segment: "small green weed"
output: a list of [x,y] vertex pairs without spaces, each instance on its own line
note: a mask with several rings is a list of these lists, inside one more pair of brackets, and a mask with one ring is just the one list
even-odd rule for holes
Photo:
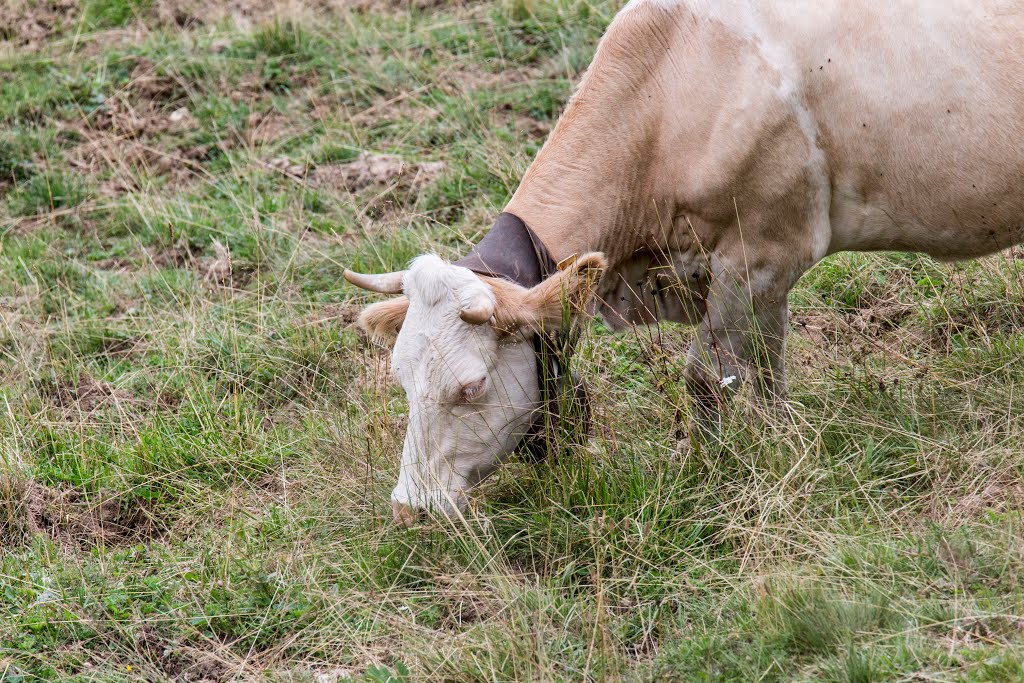
[[75,207],[85,201],[88,195],[83,183],[77,178],[71,175],[58,172],[47,172],[29,176],[27,180],[19,184],[9,193],[8,202],[13,214],[24,216]]
[[86,0],[83,4],[83,15],[86,23],[90,28],[99,29],[122,26],[130,22],[135,18],[144,14],[153,4],[152,0]]

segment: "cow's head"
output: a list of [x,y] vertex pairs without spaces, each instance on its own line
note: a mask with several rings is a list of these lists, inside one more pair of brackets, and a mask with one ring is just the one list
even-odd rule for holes
[[520,442],[541,408],[541,394],[532,337],[539,331],[553,332],[564,324],[566,310],[581,309],[594,278],[606,264],[601,253],[585,254],[530,290],[503,280],[483,278],[462,267],[451,265],[430,254],[416,258],[408,271],[378,275],[363,275],[346,271],[345,278],[370,291],[405,295],[367,307],[358,322],[372,339],[392,346],[391,370],[406,392],[409,408],[409,423],[404,443],[398,481],[391,498],[396,521],[408,525],[421,510],[433,510],[448,514],[465,508],[468,490],[490,474]]

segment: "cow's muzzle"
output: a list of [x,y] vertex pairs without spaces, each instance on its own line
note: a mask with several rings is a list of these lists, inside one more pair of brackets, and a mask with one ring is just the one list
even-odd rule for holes
[[423,518],[425,514],[425,510],[392,500],[393,520],[398,525],[407,528],[411,527]]

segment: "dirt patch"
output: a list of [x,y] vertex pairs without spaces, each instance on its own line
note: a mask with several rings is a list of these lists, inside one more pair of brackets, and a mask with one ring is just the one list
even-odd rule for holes
[[178,186],[204,173],[202,163],[210,158],[214,145],[187,146],[179,134],[194,124],[194,119],[185,107],[166,113],[144,115],[126,103],[110,100],[91,125],[65,124],[64,129],[73,132],[81,142],[67,152],[67,161],[73,168],[92,175],[108,172],[113,176],[100,188],[108,194],[140,189],[137,180],[140,175],[171,175]]
[[[449,4],[451,0],[229,0],[222,2],[210,2],[206,0],[156,0],[145,8],[136,8],[127,26],[89,31],[80,36],[87,50],[140,41],[144,30],[164,28],[186,30],[204,26],[228,23],[238,31],[248,32],[261,25],[284,19],[306,23],[354,9],[362,11],[387,11],[404,10],[409,7],[426,8]],[[71,32],[81,25],[82,11],[80,0],[5,0],[0,6],[0,49],[7,46],[19,51],[36,51],[56,36]],[[131,40],[122,40],[122,36],[129,36]]]
[[[853,359],[863,358],[878,351],[890,352],[899,354],[909,347],[924,343],[920,330],[902,325],[916,308],[916,304],[906,304],[895,302],[882,302],[851,312],[827,310],[796,312],[791,317],[791,325],[795,333],[811,341],[817,350],[833,350]],[[797,359],[801,365],[812,366],[820,365],[822,358],[820,354],[810,353]]]
[[549,124],[534,118],[525,114],[515,114],[512,118],[512,127],[518,132],[525,135],[530,138],[538,141],[546,139],[551,130],[551,126]]
[[815,345],[832,347],[841,341],[842,335],[839,328],[842,324],[840,314],[828,312],[808,312],[791,315],[791,324],[795,332],[811,340]]
[[440,629],[458,632],[484,619],[487,611],[487,606],[483,601],[472,596],[457,596],[453,597],[446,597],[441,604],[442,614]]
[[67,160],[75,168],[90,174],[109,172],[113,177],[102,184],[101,191],[109,196],[140,189],[138,184],[139,168],[152,175],[171,174],[178,185],[202,172],[201,163],[210,156],[211,146],[189,148],[187,133],[199,124],[187,106],[189,84],[174,76],[160,73],[150,59],[136,58],[129,83],[120,91],[112,95],[85,121],[74,121],[62,124],[64,130],[80,139],[81,143],[68,151]]
[[350,304],[339,304],[328,304],[315,313],[307,317],[306,323],[310,325],[327,325],[345,327],[354,324],[363,309],[361,306]]
[[254,269],[251,263],[233,258],[230,247],[216,239],[211,243],[212,255],[202,256],[202,249],[184,239],[179,239],[173,246],[153,251],[145,250],[145,258],[157,267],[164,268],[193,269],[200,275],[205,283],[213,287],[230,286],[240,287],[246,285],[251,279]]
[[76,22],[79,14],[78,0],[5,0],[0,6],[0,47],[4,42],[24,50],[35,50],[50,37],[62,31]]
[[39,296],[32,294],[23,294],[19,295],[5,296],[0,297],[0,320],[7,321],[14,319],[14,314],[24,314],[33,310],[39,302]]
[[170,105],[177,106],[184,103],[189,89],[189,84],[177,77],[169,74],[161,74],[154,63],[149,59],[142,57],[136,57],[129,83],[125,90],[132,100],[154,103],[166,106]]
[[159,536],[160,530],[151,514],[139,499],[103,493],[87,496],[73,489],[57,490],[29,480],[0,475],[0,539],[11,543],[24,542],[34,533],[45,533],[67,549],[81,549],[98,545],[119,546],[147,541]]
[[[441,161],[412,163],[391,155],[364,152],[353,162],[316,167],[306,174],[308,185],[314,188],[360,195],[358,202],[360,206],[359,219],[370,218],[378,227],[393,225],[405,215],[404,209],[417,201],[420,192],[438,178],[448,166]],[[301,170],[296,166],[295,171]]]
[[357,160],[349,163],[323,166],[315,168],[309,176],[310,184],[314,187],[341,188],[351,192],[357,192],[372,186],[387,186],[394,189],[408,190],[421,188],[437,179],[446,167],[446,163],[438,161],[432,162],[411,163],[391,155],[363,152]]
[[152,12],[158,24],[183,28],[228,22],[241,31],[250,31],[261,25],[280,20],[289,20],[301,23],[314,22],[326,16],[336,15],[352,9],[365,11],[382,10],[406,10],[409,6],[423,8],[451,4],[451,0],[228,0],[221,2],[210,2],[206,0],[157,0]]
[[[51,388],[42,390],[44,394],[49,396],[57,407],[88,413],[103,407],[120,405],[133,402],[134,398],[128,391],[114,388],[108,383],[96,379],[83,371],[76,382],[61,379]],[[130,351],[132,344],[129,340],[119,340],[104,353],[113,355]]]
[[222,3],[183,2],[179,0],[157,0],[153,10],[159,24],[167,26],[173,26],[184,29],[200,26],[208,23],[210,18],[204,9],[204,5],[217,5]]
[[301,179],[306,175],[307,169],[306,165],[293,163],[288,157],[276,157],[265,164],[270,168],[274,169],[293,179]]
[[171,639],[145,623],[139,624],[135,640],[136,648],[146,655],[146,659],[157,664],[161,671],[175,681],[186,681],[207,682],[229,680],[229,666],[213,652],[191,646],[177,639]]
[[151,260],[153,264],[159,267],[171,267],[175,268],[186,267],[194,267],[197,262],[199,251],[190,243],[184,239],[179,239],[173,246],[153,252],[146,250],[146,257]]
[[845,313],[833,311],[799,313],[792,316],[793,327],[796,331],[817,342],[835,344],[848,336],[850,331],[866,337],[876,338],[899,327],[902,321],[912,313],[917,304],[906,304],[895,302],[886,302]]
[[255,489],[265,493],[276,500],[284,498],[291,488],[291,483],[283,472],[268,472],[254,481]]
[[159,175],[170,173],[179,185],[196,175],[196,166],[185,157],[161,150],[138,140],[133,140],[121,136],[89,131],[81,135],[87,141],[68,151],[67,160],[70,166],[83,172],[95,175],[105,171],[110,172],[111,177],[100,184],[100,193],[107,196],[115,196],[126,192],[139,190],[139,170],[152,175]]
[[856,331],[871,337],[878,337],[900,326],[903,320],[915,310],[917,304],[906,304],[898,302],[882,302],[862,309],[849,320],[851,328]]
[[[563,76],[562,64],[558,65],[554,74],[549,73],[550,69],[538,66],[521,66],[506,68],[496,71],[477,68],[470,64],[464,64],[447,71],[442,76],[450,85],[460,91],[468,93],[477,90],[487,90],[497,92],[506,91],[524,83],[535,83],[539,81]],[[498,112],[511,111],[511,104],[506,103],[499,106]]]
[[181,110],[187,99],[189,85],[176,77],[158,73],[155,65],[147,58],[136,58],[128,83],[124,89],[108,97],[91,117],[90,122],[93,130],[107,130],[127,138],[150,136],[170,130],[182,129]]
[[[378,124],[385,121],[391,121],[418,124],[434,121],[442,115],[440,111],[418,99],[419,89],[386,97],[382,96],[376,97],[371,105],[352,114],[350,121],[355,123],[364,122],[374,122]],[[316,109],[327,112],[350,107],[344,96],[314,97],[311,102]]]
[[436,575],[433,580],[437,588],[437,594],[441,601],[442,618],[439,625],[439,629],[459,632],[476,623],[500,613],[502,606],[496,603],[492,595],[474,585],[471,577],[459,575]]
[[295,126],[286,116],[274,111],[254,112],[248,116],[244,136],[245,143],[250,146],[262,146],[273,143],[285,136],[289,130],[294,130]]

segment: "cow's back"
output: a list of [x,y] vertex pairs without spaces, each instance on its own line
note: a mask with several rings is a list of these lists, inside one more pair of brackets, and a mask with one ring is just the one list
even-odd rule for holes
[[788,45],[792,61],[801,74],[799,89],[816,126],[818,145],[825,154],[831,185],[832,249],[901,249],[925,251],[941,258],[963,258],[992,252],[1024,239],[1024,11],[1018,2],[966,0],[898,2],[776,3],[762,26],[772,41]]
[[792,0],[776,3],[753,0],[632,0],[612,23],[576,93],[506,209],[523,219],[558,258],[599,248],[616,264],[654,246],[667,253],[695,249],[754,253],[795,273],[838,250],[894,249],[926,252],[940,258],[964,258],[993,252],[1024,239],[1024,17],[1024,12],[1006,0],[889,0]]

